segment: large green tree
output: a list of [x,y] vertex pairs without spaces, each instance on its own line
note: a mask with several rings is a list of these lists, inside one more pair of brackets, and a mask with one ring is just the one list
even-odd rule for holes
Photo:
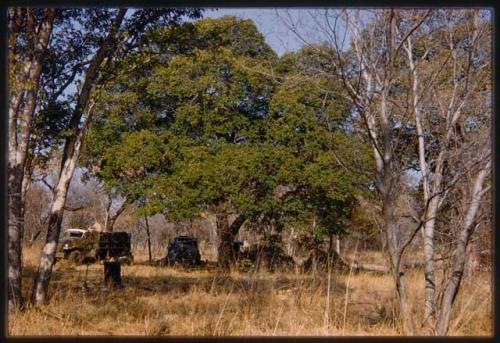
[[[105,114],[92,126],[87,147],[87,165],[111,186],[121,190],[122,194],[132,194],[149,199],[142,205],[149,214],[161,212],[174,221],[191,218],[210,212],[215,215],[219,240],[219,265],[228,269],[232,259],[232,242],[243,223],[282,226],[288,223],[307,223],[317,217],[318,227],[332,230],[331,222],[339,222],[338,214],[348,207],[358,183],[366,182],[344,165],[353,165],[353,161],[363,161],[364,147],[344,124],[349,109],[339,96],[324,91],[325,85],[301,77],[301,64],[310,54],[304,51],[278,59],[251,21],[226,16],[218,19],[204,19],[179,27],[152,31],[148,36],[147,49],[123,62],[124,71],[113,86],[103,90],[99,106]],[[175,34],[186,38],[184,44],[165,50],[166,43]]]
[[[266,114],[273,83],[269,76],[255,71],[267,71],[276,57],[252,22],[231,17],[225,17],[218,19],[205,19],[180,27],[150,31],[148,48],[135,60],[139,73],[130,73],[125,66],[123,76],[114,86],[102,93],[102,106],[109,109],[91,130],[87,149],[88,163],[101,169],[97,173],[112,186],[121,188],[123,193],[135,193],[135,197],[147,194],[149,212],[162,211],[170,218],[176,219],[192,217],[207,209],[215,213],[222,243],[219,250],[222,262],[229,260],[231,243],[239,228],[253,210],[258,191],[251,191],[252,178],[260,170],[256,165],[260,156],[253,145],[262,134],[260,127]],[[173,34],[186,37],[184,44],[165,50],[166,42],[171,41]],[[237,214],[239,218],[229,223],[230,214]],[[151,154],[145,153],[152,147],[159,147]],[[150,56],[149,62],[144,63],[145,55]],[[124,66],[134,64],[129,61],[124,62]]]
[[373,173],[370,169],[371,158],[367,146],[355,133],[349,125],[350,113],[348,103],[344,100],[343,91],[338,81],[320,77],[310,78],[307,74],[311,68],[319,68],[323,62],[315,51],[326,48],[322,46],[318,46],[313,49],[309,47],[283,55],[275,69],[281,79],[271,100],[269,113],[266,123],[266,143],[274,154],[276,183],[282,190],[277,202],[265,218],[279,227],[288,224],[307,230],[318,237],[330,236],[343,232],[355,201],[356,196],[365,191],[368,185],[373,182]]

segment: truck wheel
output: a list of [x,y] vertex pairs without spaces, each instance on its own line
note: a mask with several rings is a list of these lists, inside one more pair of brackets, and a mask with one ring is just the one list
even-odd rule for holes
[[76,265],[81,265],[83,261],[83,257],[80,251],[76,250],[69,253],[68,260],[70,261]]

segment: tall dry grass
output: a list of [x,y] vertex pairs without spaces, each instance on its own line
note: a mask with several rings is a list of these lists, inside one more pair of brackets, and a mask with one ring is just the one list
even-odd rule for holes
[[[100,293],[103,269],[99,264],[75,267],[64,262],[56,264],[50,290],[51,303],[38,309],[29,308],[8,317],[9,334],[14,336],[77,335],[127,335],[148,336],[179,335],[194,336],[199,335],[274,336],[373,335],[392,336],[401,334],[397,303],[390,275],[333,271],[319,275],[287,273],[245,273],[233,272],[227,275],[207,270],[183,270],[146,265],[147,252],[136,252],[136,264],[122,267],[124,291]],[[450,335],[492,335],[492,306],[490,273],[479,272],[466,279],[457,300]],[[421,318],[423,279],[421,271],[413,270],[409,275],[415,318]],[[36,264],[39,248],[25,248],[25,294],[28,294]],[[377,260],[377,254],[371,252],[364,255],[367,260]]]

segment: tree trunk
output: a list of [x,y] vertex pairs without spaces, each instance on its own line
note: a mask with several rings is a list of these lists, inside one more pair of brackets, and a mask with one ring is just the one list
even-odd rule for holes
[[105,290],[111,290],[122,289],[121,266],[120,262],[116,261],[105,261],[104,264],[104,286],[103,286]]
[[[9,106],[9,138],[8,203],[8,295],[9,312],[23,305],[22,288],[22,246],[24,231],[24,213],[25,205],[24,196],[29,180],[24,180],[31,130],[32,121],[36,106],[36,99],[42,67],[41,61],[46,51],[52,31],[55,13],[55,9],[51,8],[46,10],[38,32],[31,37],[34,47],[29,63],[26,63],[21,79],[21,88],[15,95]],[[28,16],[32,17],[32,12],[28,10]]]
[[401,316],[404,328],[404,332],[408,335],[414,335],[416,331],[415,323],[413,317],[409,300],[408,289],[404,270],[405,268],[401,262],[402,253],[399,244],[397,234],[399,230],[395,222],[393,204],[391,200],[389,200],[387,195],[383,199],[384,204],[383,208],[386,231],[385,232],[386,245],[389,253],[391,270],[395,284],[396,291],[398,295]]
[[[437,176],[434,181],[434,186],[432,190],[432,198],[428,175],[428,164],[426,158],[426,146],[422,124],[422,114],[420,110],[420,106],[421,96],[420,92],[418,71],[414,62],[412,40],[409,36],[405,48],[407,52],[409,65],[413,76],[412,87],[413,112],[418,136],[418,154],[420,171],[422,178],[424,209],[424,213],[423,217],[424,223],[422,232],[423,236],[423,240],[425,287],[424,323],[431,323],[435,310],[435,283],[434,236],[435,217],[437,213],[437,205],[439,201],[437,193],[440,193],[441,175],[440,171],[441,165],[440,161],[437,162],[435,172]],[[443,154],[439,154],[441,159]]]
[[217,232],[219,240],[218,251],[218,265],[221,269],[225,270],[229,270],[230,266],[234,263],[235,259],[235,252],[233,248],[233,243],[236,236],[240,228],[244,222],[246,218],[240,215],[229,226],[229,219],[227,213],[216,213],[216,222]]
[[50,279],[55,259],[55,255],[59,237],[63,216],[63,209],[57,210],[53,209],[49,218],[46,242],[42,250],[42,255],[40,259],[40,263],[35,277],[33,291],[32,289],[31,301],[34,305],[38,305],[44,303],[46,299]]
[[216,213],[216,224],[218,237],[219,241],[218,248],[218,266],[222,269],[229,270],[231,264],[232,258],[232,244],[234,237],[229,229],[228,219],[226,213]]
[[[414,335],[416,331],[408,295],[408,289],[404,272],[404,267],[401,262],[403,248],[400,241],[401,231],[396,222],[394,201],[397,195],[394,190],[396,184],[399,176],[394,165],[394,141],[393,130],[390,119],[390,113],[388,105],[389,99],[389,92],[393,82],[392,75],[392,62],[389,58],[385,67],[388,73],[380,83],[382,87],[380,102],[380,132],[381,144],[377,144],[377,131],[374,120],[376,120],[372,114],[367,120],[369,131],[371,131],[374,139],[373,142],[376,164],[376,171],[377,187],[381,196],[382,206],[382,212],[384,220],[384,234],[391,264],[390,263],[396,290],[398,295],[401,315],[405,333],[409,335]],[[395,42],[394,37],[395,18],[392,9],[389,13],[388,27],[385,32],[386,36],[386,48],[390,56],[394,51]]]
[[[415,335],[416,331],[415,324],[414,322],[408,295],[408,289],[406,281],[406,277],[401,267],[397,273],[393,270],[394,281],[395,279],[396,290],[399,298],[401,315],[403,321],[405,332],[409,335]],[[393,264],[393,269],[396,267]]]
[[148,249],[149,263],[152,263],[152,259],[151,244],[151,239],[149,225],[148,220],[146,215],[144,216],[146,225],[147,241]]
[[21,275],[22,271],[22,243],[24,227],[24,206],[21,197],[22,170],[18,164],[17,168],[9,168],[8,201],[8,304],[9,312],[22,306],[23,302],[22,291],[22,279]]
[[469,204],[465,219],[455,246],[453,253],[453,257],[452,272],[446,284],[441,301],[436,328],[437,335],[446,335],[448,331],[452,307],[459,289],[463,276],[465,264],[467,247],[471,236],[475,227],[475,221],[482,196],[487,189],[483,189],[484,182],[490,173],[491,162],[488,162],[484,168],[479,172],[474,182],[472,198]]
[[425,288],[424,323],[431,323],[435,314],[436,293],[435,286],[435,276],[434,235],[435,217],[437,214],[437,195],[431,201],[429,211],[427,211],[424,217],[425,223],[422,231],[423,235],[424,270],[425,284]]
[[40,304],[46,301],[47,293],[54,261],[62,220],[67,193],[79,156],[82,144],[93,114],[93,103],[89,108],[87,117],[84,122],[83,126],[79,128],[82,117],[88,105],[92,89],[98,80],[99,69],[104,59],[112,55],[115,42],[116,35],[127,11],[126,9],[120,9],[116,17],[113,22],[109,32],[94,56],[86,73],[85,78],[69,123],[68,128],[72,131],[72,135],[66,139],[61,160],[61,166],[58,183],[54,193],[52,208],[50,212],[46,242],[42,250],[39,267],[35,277],[31,300],[34,305]]
[[47,236],[45,244],[43,248],[37,273],[34,280],[34,284],[31,297],[31,302],[35,305],[39,305],[46,301],[47,293],[55,258],[61,227],[68,190],[72,179],[84,138],[93,115],[93,106],[92,106],[76,140],[72,156],[64,161],[57,185],[54,190],[53,201],[48,221]]
[[111,215],[111,208],[112,200],[110,196],[109,199],[109,204],[106,210],[106,215],[104,231],[107,232],[113,232],[114,225],[116,221],[121,214],[126,209],[127,201],[124,202],[121,207],[117,210],[116,211],[114,215]]
[[[444,167],[450,142],[457,123],[462,114],[462,107],[475,87],[470,87],[470,77],[475,69],[472,62],[475,58],[477,46],[478,31],[477,20],[477,11],[471,16],[472,22],[470,28],[470,41],[472,45],[467,60],[463,61],[469,64],[462,67],[467,73],[464,81],[456,76],[456,71],[459,64],[457,57],[457,46],[453,38],[453,28],[449,35],[449,47],[451,58],[451,78],[452,84],[450,88],[451,92],[447,109],[443,112],[447,124],[443,139],[440,139],[440,146],[437,157],[432,163],[428,163],[427,156],[432,156],[432,147],[425,140],[424,118],[421,107],[426,101],[423,97],[427,90],[419,85],[419,68],[414,57],[411,37],[408,37],[404,47],[408,56],[408,61],[412,77],[412,87],[413,109],[418,137],[418,153],[422,183],[424,207],[423,220],[423,234],[425,269],[425,300],[424,323],[428,328],[435,322],[436,308],[434,242],[434,233],[435,219],[445,195],[442,195],[443,188],[442,184]],[[460,87],[460,83],[465,83],[465,89],[461,95]],[[428,177],[431,171],[433,176],[432,187]],[[434,88],[431,81],[426,88]],[[428,170],[433,165],[435,170]]]
[[109,233],[113,232],[114,226],[115,221],[117,220],[109,217],[107,218],[106,219],[104,229],[105,232],[109,232]]
[[33,290],[31,297],[31,302],[36,305],[41,304],[45,302],[53,266],[63,218],[64,209],[64,205],[66,201],[67,193],[76,164],[76,155],[72,160],[68,160],[68,164],[60,177],[59,181],[53,196],[53,202],[48,220],[47,235],[46,241],[43,247],[38,270],[35,277]]

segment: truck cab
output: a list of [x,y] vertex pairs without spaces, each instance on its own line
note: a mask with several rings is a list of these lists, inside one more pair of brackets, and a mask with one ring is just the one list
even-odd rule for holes
[[83,229],[71,228],[63,232],[56,255],[56,259],[67,259],[77,265],[84,263],[89,263],[111,258],[117,259],[126,263],[131,263],[133,259],[131,248],[130,234],[125,232],[118,232],[106,233]]

